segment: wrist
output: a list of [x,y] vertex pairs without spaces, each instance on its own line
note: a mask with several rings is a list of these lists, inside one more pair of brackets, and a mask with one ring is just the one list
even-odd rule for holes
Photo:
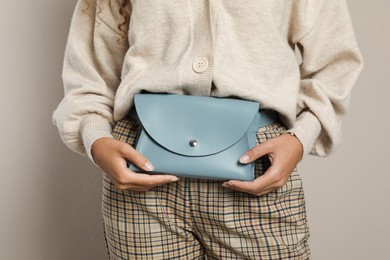
[[286,133],[293,134],[299,140],[303,147],[303,156],[307,155],[312,151],[314,144],[320,133],[321,129],[321,124],[317,117],[309,110],[301,112],[298,117],[294,125],[289,129],[287,129]]
[[98,152],[100,148],[98,147],[102,144],[107,140],[113,138],[107,137],[101,137],[99,138],[93,142],[91,148],[90,152],[91,158],[96,165],[98,163],[96,159],[97,152]]
[[87,155],[94,165],[98,166],[95,161],[92,155],[92,145],[99,139],[105,137],[109,138],[113,138],[112,133],[112,129],[110,123],[106,119],[99,115],[95,114],[91,114],[84,116],[83,121],[82,119],[80,130],[82,134],[82,138]]
[[303,158],[304,154],[304,146],[301,141],[296,135],[294,132],[288,132],[284,133],[292,137],[296,140],[297,140],[299,144],[301,149],[300,148],[301,152],[301,159]]

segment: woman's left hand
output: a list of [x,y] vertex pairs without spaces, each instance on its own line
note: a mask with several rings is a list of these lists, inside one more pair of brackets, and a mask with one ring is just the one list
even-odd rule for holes
[[[257,145],[248,151],[240,158],[240,162],[245,163],[249,163],[265,155],[268,155],[271,163],[271,165],[264,174],[252,181],[246,181],[230,180],[223,183],[224,187],[229,188],[259,196],[267,193],[282,186],[286,183],[295,167],[302,158],[303,147],[298,138],[288,133],[284,133],[281,135],[277,136]],[[245,157],[246,154],[249,157],[244,162],[241,158]]]

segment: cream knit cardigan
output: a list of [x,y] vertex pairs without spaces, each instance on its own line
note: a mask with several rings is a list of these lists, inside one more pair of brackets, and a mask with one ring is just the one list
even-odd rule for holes
[[[363,59],[356,40],[346,0],[247,0],[243,1],[223,0],[184,0],[180,1],[166,0],[132,0],[128,10],[131,15],[129,30],[124,40],[119,41],[121,34],[116,25],[121,21],[116,0],[93,0],[88,14],[83,13],[84,1],[79,0],[75,8],[67,41],[63,66],[64,97],[52,115],[53,124],[57,126],[62,140],[72,151],[89,157],[96,166],[90,151],[93,142],[102,137],[112,137],[112,128],[118,120],[124,118],[133,104],[133,96],[142,90],[191,95],[214,96],[222,97],[231,95],[260,102],[261,107],[278,111],[289,132],[294,133],[303,145],[304,155],[329,156],[342,141],[341,121],[349,106],[352,89],[363,67]],[[300,53],[301,59],[295,53]]]

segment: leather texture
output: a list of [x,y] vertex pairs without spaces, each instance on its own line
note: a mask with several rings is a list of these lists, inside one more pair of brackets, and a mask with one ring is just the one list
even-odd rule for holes
[[[254,162],[242,165],[239,161],[240,156],[256,145],[256,133],[259,127],[272,123],[276,118],[276,113],[260,113],[260,103],[253,101],[231,98],[186,95],[166,93],[139,93],[134,96],[135,110],[142,130],[137,138],[135,149],[148,158],[154,166],[154,170],[147,173],[166,173],[178,176],[194,178],[250,180],[254,180]],[[129,168],[135,172],[146,172],[129,161]]]

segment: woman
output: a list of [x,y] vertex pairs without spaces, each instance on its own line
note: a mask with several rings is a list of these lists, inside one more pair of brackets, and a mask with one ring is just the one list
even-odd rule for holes
[[[297,165],[306,155],[329,156],[341,142],[341,119],[346,113],[350,99],[351,90],[363,67],[363,60],[356,41],[347,5],[345,0],[301,0],[277,1],[259,0],[237,1],[100,0],[92,1],[79,0],[73,16],[66,48],[63,71],[65,96],[53,114],[53,122],[58,128],[64,143],[73,151],[86,156],[103,171],[103,185],[102,208],[106,245],[110,259],[201,259],[206,256],[210,259],[310,259],[309,237],[303,189]],[[235,97],[260,102],[261,108],[277,111],[279,120],[258,129],[256,146],[242,156],[241,163],[256,162],[256,179],[252,182],[232,180],[222,181],[181,178],[171,175],[148,174],[154,163],[133,148],[139,128],[138,122],[129,116],[135,94],[144,91],[204,96]],[[142,174],[133,172],[127,168],[127,159],[146,171]],[[296,55],[298,49],[301,56],[301,64]]]

